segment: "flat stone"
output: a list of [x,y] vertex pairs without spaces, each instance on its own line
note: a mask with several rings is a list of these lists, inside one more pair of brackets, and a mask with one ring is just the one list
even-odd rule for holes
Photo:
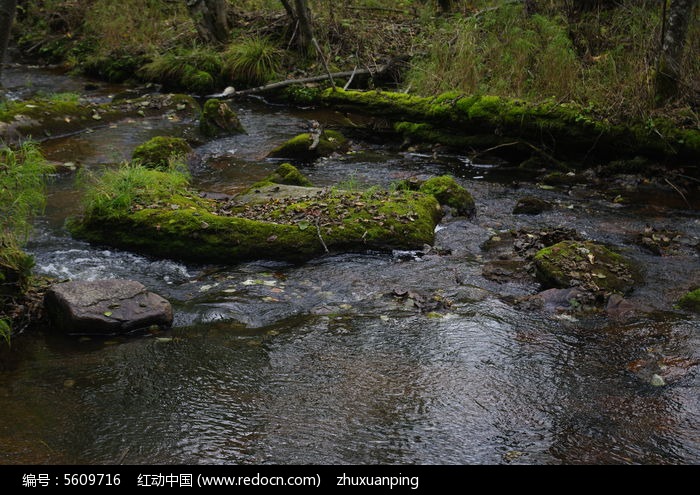
[[173,316],[172,307],[168,301],[155,293],[150,292],[139,282],[127,280],[99,280],[97,281],[75,281],[56,284],[49,289],[45,297],[45,306],[53,327],[62,332],[72,334],[96,334],[109,335],[125,333],[155,325],[162,327],[172,326]]

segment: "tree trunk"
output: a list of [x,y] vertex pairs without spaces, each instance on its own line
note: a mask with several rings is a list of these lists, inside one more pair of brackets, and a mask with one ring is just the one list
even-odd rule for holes
[[658,62],[656,77],[656,98],[657,104],[661,105],[677,96],[681,70],[681,64],[688,26],[698,0],[671,0],[668,18],[666,22],[662,47]]
[[524,0],[524,12],[526,16],[531,16],[537,13],[537,5],[535,0]]
[[0,87],[2,87],[2,68],[9,41],[11,28],[14,19],[17,2],[16,0],[0,0]]
[[440,10],[444,13],[448,13],[452,11],[454,6],[457,2],[457,0],[438,0],[438,4],[440,8]]
[[194,21],[200,38],[206,43],[223,44],[229,42],[229,26],[227,14],[228,8],[226,0],[187,0],[186,3],[189,14]]
[[307,54],[314,50],[313,41],[313,32],[311,20],[311,15],[307,0],[295,0],[296,12],[297,20],[299,24],[299,47],[301,52]]

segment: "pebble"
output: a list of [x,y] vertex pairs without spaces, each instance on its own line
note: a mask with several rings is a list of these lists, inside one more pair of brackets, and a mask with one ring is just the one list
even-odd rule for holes
[[661,376],[657,374],[653,374],[650,380],[650,385],[657,387],[665,386],[667,384]]

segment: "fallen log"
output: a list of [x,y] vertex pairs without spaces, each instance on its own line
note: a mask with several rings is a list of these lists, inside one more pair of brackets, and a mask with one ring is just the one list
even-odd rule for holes
[[227,94],[221,93],[217,95],[209,95],[212,97],[219,97],[225,99],[273,90],[296,84],[304,84],[313,82],[317,82],[329,79],[329,75],[333,78],[343,78],[360,75],[369,75],[373,77],[384,73],[389,66],[389,65],[378,66],[376,70],[364,69],[350,71],[346,71],[295,79],[289,79],[239,91],[227,92]]

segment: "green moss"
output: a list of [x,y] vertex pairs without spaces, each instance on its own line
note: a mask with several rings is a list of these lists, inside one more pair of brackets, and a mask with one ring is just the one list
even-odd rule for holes
[[[273,195],[279,185],[251,194],[252,198],[235,198],[231,204],[222,204],[200,198],[190,192],[175,178],[176,185],[169,194],[163,184],[172,173],[141,169],[137,174],[148,177],[147,181],[125,177],[135,171],[117,171],[108,179],[113,185],[94,186],[88,197],[84,215],[70,220],[67,226],[74,235],[91,241],[124,247],[158,255],[200,261],[232,263],[253,259],[269,259],[300,261],[324,253],[326,248],[333,251],[362,250],[413,249],[432,242],[434,228],[440,217],[439,207],[434,197],[416,192],[400,192],[376,191],[370,194],[300,188],[301,196],[275,199]],[[102,201],[107,191],[113,191],[109,202]]]
[[639,273],[632,263],[619,254],[613,252],[601,245],[591,242],[563,241],[541,250],[535,255],[534,260],[537,277],[545,287],[557,287],[561,288],[576,287],[593,291],[628,293],[639,279]]
[[666,121],[655,121],[651,127],[648,122],[635,124],[625,127],[594,118],[588,110],[573,104],[559,104],[552,101],[536,104],[517,99],[492,96],[460,96],[455,93],[426,98],[397,93],[374,91],[363,92],[337,90],[325,90],[319,98],[323,103],[336,107],[378,115],[398,122],[396,129],[402,133],[449,144],[469,144],[469,136],[488,136],[485,146],[521,140],[529,141],[539,146],[543,143],[553,151],[553,155],[560,158],[580,157],[581,153],[606,157],[639,153],[655,157],[663,156],[700,157],[700,131],[693,129],[678,129]]
[[139,68],[148,62],[147,58],[144,56],[121,51],[117,51],[106,55],[91,55],[81,62],[80,67],[85,74],[111,82],[118,83],[133,79]]
[[318,100],[321,90],[317,87],[310,87],[302,85],[292,85],[283,89],[281,95],[282,99],[294,104],[307,106],[313,104]]
[[237,116],[227,103],[216,99],[210,99],[205,102],[200,119],[199,129],[204,136],[211,137],[241,133],[246,132]]
[[435,177],[428,180],[422,184],[419,190],[423,193],[433,195],[441,205],[445,205],[454,209],[458,215],[472,216],[475,211],[475,204],[472,195],[455,181],[452,177],[445,175],[446,176]]
[[252,185],[248,190],[249,191],[272,184],[280,184],[297,186],[310,187],[313,185],[309,179],[305,176],[294,166],[288,163],[283,163],[271,174],[264,179]]
[[182,89],[199,94],[212,93],[221,82],[222,61],[219,54],[207,48],[197,48],[193,49],[181,49],[156,56],[151,62],[143,66],[138,72],[139,76],[145,80],[162,84],[167,88],[178,90]]
[[320,157],[328,156],[336,152],[342,152],[347,150],[349,144],[346,138],[339,132],[332,130],[325,130],[322,133],[318,144],[315,149],[309,149],[312,145],[313,141],[310,133],[304,133],[296,136],[285,143],[277,147],[270,152],[268,156],[272,158],[286,158],[299,161],[311,161]]
[[166,136],[157,136],[138,146],[134,151],[132,155],[133,160],[148,168],[165,169],[169,168],[171,163],[175,160],[181,159],[193,150],[184,139]]
[[696,313],[700,313],[700,288],[699,288],[685,294],[685,295],[681,297],[678,303],[679,307]]

